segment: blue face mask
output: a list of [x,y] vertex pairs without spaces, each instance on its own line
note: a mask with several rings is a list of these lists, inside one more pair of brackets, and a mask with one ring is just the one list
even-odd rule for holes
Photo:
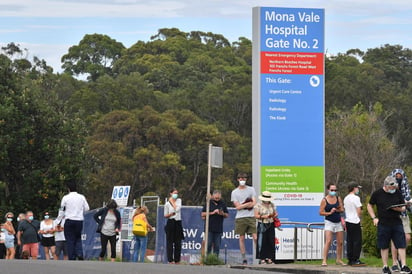
[[329,195],[334,196],[336,196],[336,191],[331,191],[330,190]]
[[172,198],[175,199],[179,198],[178,197],[178,194],[172,194]]
[[7,221],[11,222],[13,219],[11,218],[7,218]]
[[33,216],[29,216],[28,218],[31,222],[34,218]]
[[45,219],[49,219],[49,215],[45,215],[44,217]]
[[396,191],[396,189],[388,189],[388,191],[387,192],[391,194],[394,194]]
[[1,231],[4,232],[7,230],[3,228],[2,227]]

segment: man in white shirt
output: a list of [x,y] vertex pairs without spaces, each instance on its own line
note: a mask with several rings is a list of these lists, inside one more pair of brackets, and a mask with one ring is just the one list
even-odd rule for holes
[[64,235],[66,239],[67,248],[69,260],[76,260],[76,258],[83,261],[83,253],[81,237],[82,229],[83,228],[84,212],[89,210],[89,206],[85,197],[81,194],[77,193],[77,189],[76,182],[72,179],[67,182],[69,193],[62,198],[61,203],[61,210],[64,211],[65,222],[64,231]]
[[356,182],[350,182],[348,188],[349,194],[345,197],[343,202],[346,216],[345,220],[347,232],[347,252],[348,264],[351,266],[364,266],[367,265],[359,260],[361,251],[362,243],[362,234],[360,221],[361,211],[362,204],[358,195],[361,187]]

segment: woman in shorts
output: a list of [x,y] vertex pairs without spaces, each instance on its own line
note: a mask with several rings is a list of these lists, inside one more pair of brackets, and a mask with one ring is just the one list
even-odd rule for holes
[[321,201],[319,213],[321,216],[325,216],[325,223],[324,227],[325,237],[325,243],[323,251],[323,255],[322,266],[327,266],[327,258],[330,246],[332,242],[333,234],[336,234],[337,247],[336,248],[336,264],[341,265],[346,265],[342,260],[343,241],[344,229],[341,219],[341,214],[344,210],[342,199],[336,194],[338,190],[336,185],[332,184],[327,184],[327,191],[328,193]]
[[6,222],[4,223],[5,235],[5,244],[4,242],[6,249],[6,259],[14,259],[15,257],[15,235],[16,233],[14,227],[12,223],[14,215],[12,212],[8,212],[5,216],[6,218]]
[[55,253],[55,239],[54,235],[55,231],[55,226],[54,222],[50,217],[49,213],[45,212],[44,216],[44,220],[40,223],[40,228],[39,235],[40,233],[42,237],[41,239],[41,243],[44,248],[45,258],[46,260],[50,260],[50,251],[53,258],[55,260],[57,260],[57,257]]

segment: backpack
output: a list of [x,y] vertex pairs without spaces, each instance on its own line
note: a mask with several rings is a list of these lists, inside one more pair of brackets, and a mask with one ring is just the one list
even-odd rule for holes
[[147,224],[143,219],[143,214],[138,214],[133,220],[133,227],[132,231],[134,235],[139,236],[143,236],[143,237],[147,236],[148,231],[147,228]]

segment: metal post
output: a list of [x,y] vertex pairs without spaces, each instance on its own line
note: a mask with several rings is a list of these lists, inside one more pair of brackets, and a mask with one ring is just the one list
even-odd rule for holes
[[210,195],[211,175],[211,160],[212,148],[212,144],[209,144],[208,155],[208,172],[207,185],[206,202],[206,206],[205,231],[204,235],[205,235],[204,239],[205,243],[205,248],[206,252],[205,253],[207,257],[208,238],[209,224],[209,218],[210,208],[209,210],[210,204]]
[[295,225],[294,230],[294,262],[298,261],[297,260],[297,228]]

